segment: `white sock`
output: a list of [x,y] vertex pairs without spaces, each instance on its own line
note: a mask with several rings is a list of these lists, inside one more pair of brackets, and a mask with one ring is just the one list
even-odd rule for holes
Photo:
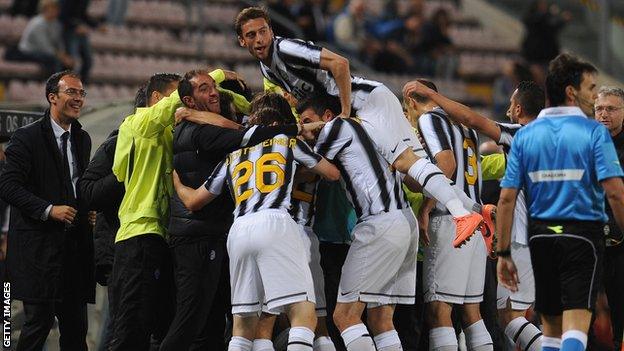
[[459,200],[448,180],[440,169],[429,161],[423,158],[421,158],[412,165],[408,171],[408,175],[417,181],[423,188],[425,192],[437,200],[446,207],[453,217],[459,217],[471,214],[464,207],[460,199]]
[[252,351],[275,351],[272,340],[266,339],[254,339],[253,344]]
[[474,212],[481,213],[482,205],[476,202],[471,198],[461,189],[455,184],[451,186],[453,190],[458,199],[462,202],[463,207],[470,212]]
[[315,335],[313,331],[305,327],[291,327],[289,333],[288,344],[287,351],[312,351],[313,347],[314,337]]
[[341,334],[348,351],[376,351],[375,346],[366,327],[363,323],[362,323],[346,328]]
[[482,319],[467,327],[463,329],[466,337],[466,342],[468,350],[483,351],[493,351],[493,342],[489,333]]
[[430,350],[441,351],[458,351],[458,344],[454,328],[450,327],[439,327],[437,328],[432,328],[429,333],[429,340]]
[[238,336],[233,336],[230,341],[228,347],[228,351],[252,351],[252,347],[253,345],[252,341],[249,340],[245,338]]
[[523,350],[528,351],[541,351],[541,342],[542,334],[538,328],[523,317],[517,317],[508,324],[505,329],[505,335]]
[[326,336],[320,336],[314,341],[313,346],[313,350],[316,351],[336,351],[336,350],[335,346],[330,337]]
[[398,334],[396,330],[391,330],[374,336],[374,342],[376,346],[378,351],[403,351],[402,346]]

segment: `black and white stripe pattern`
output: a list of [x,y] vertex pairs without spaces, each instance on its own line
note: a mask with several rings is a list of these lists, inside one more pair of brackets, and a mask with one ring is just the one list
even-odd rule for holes
[[[331,73],[320,68],[320,61],[322,48],[311,43],[296,39],[290,39],[275,37],[273,43],[271,63],[270,67],[260,62],[262,74],[265,78],[281,87],[298,99],[302,99],[313,94],[325,93],[335,96],[339,96],[339,89]],[[351,80],[352,96],[352,103],[355,109],[359,109],[370,92],[382,83],[352,76]]]
[[[515,207],[512,228],[512,240],[521,244],[528,245],[528,218],[526,204],[525,192],[521,189],[518,194]],[[511,149],[511,145],[516,133],[524,126],[520,124],[498,123],[501,133],[500,138],[496,144],[502,145],[506,158]]]
[[[311,168],[315,166],[322,158],[317,154],[303,141],[283,135],[279,135],[256,145],[240,149],[229,154],[226,158],[215,170],[204,185],[212,194],[219,194],[226,182],[236,203],[234,216],[238,217],[268,209],[279,209],[287,212],[290,207],[292,187],[296,164]],[[279,179],[274,167],[280,167],[283,178]],[[269,187],[281,181],[281,185],[273,189]],[[243,193],[251,191],[248,197],[240,197]],[[272,155],[268,158],[260,159],[268,155]],[[284,160],[278,162],[277,158]],[[264,183],[264,188],[260,183]]]
[[458,124],[452,123],[445,112],[441,108],[437,108],[422,115],[418,120],[418,124],[419,132],[425,142],[425,148],[431,160],[435,162],[435,156],[442,151],[449,150],[453,151],[456,164],[456,168],[451,180],[477,203],[481,203],[480,195],[481,181],[482,183],[480,157],[478,151],[479,142],[477,133],[473,130]]
[[511,148],[511,144],[516,133],[522,126],[521,124],[497,123],[500,129],[501,133],[500,138],[497,142],[497,144],[503,146],[504,151],[506,155],[510,152]]
[[359,219],[362,220],[372,215],[393,210],[407,208],[408,204],[401,186],[401,178],[397,171],[393,171],[385,159],[377,152],[373,143],[361,125],[355,119],[348,119],[336,118],[326,125],[321,132],[315,148],[319,154],[333,161],[341,172],[343,185]]

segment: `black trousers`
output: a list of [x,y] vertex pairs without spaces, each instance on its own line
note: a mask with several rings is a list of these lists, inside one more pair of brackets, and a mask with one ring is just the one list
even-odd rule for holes
[[50,330],[53,326],[55,316],[59,322],[60,341],[59,339],[60,350],[75,351],[87,350],[86,337],[88,327],[87,323],[87,304],[77,299],[68,299],[61,302],[33,303],[24,303],[25,322],[22,328],[17,347],[17,351],[28,351],[26,350],[40,351],[44,346]]
[[134,237],[115,244],[115,254],[109,300],[111,304],[111,311],[113,327],[113,333],[108,350],[150,350],[151,338],[157,343],[163,339],[167,331],[173,315],[173,294],[172,267],[169,249],[165,241],[160,235],[152,234],[147,234]]
[[610,312],[615,350],[620,350],[622,342],[622,337],[624,330],[624,244],[612,247],[607,247],[605,251],[604,278],[604,284],[610,310]]
[[498,317],[497,300],[497,281],[496,272],[497,260],[487,259],[484,292],[484,298],[480,305],[480,312],[485,325],[493,341],[493,346],[495,350],[503,350],[506,344],[506,339],[504,332],[499,323]]
[[345,347],[339,331],[335,325],[332,318],[336,305],[339,284],[343,265],[350,246],[347,244],[336,244],[321,241],[319,247],[321,258],[320,262],[324,275],[327,315],[327,327],[331,338],[335,346],[337,351],[346,351]]
[[226,350],[224,334],[225,334],[226,316],[230,304],[228,259],[225,240],[216,240],[209,237],[199,238],[187,243],[176,243],[171,249],[174,268],[174,276],[176,288],[176,307],[175,316],[168,332],[161,345],[160,351],[171,350],[179,351],[192,350]]

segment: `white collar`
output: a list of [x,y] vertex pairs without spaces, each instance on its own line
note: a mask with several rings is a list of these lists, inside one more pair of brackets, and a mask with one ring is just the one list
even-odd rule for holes
[[588,118],[585,114],[579,107],[575,106],[556,106],[558,107],[553,107],[542,109],[537,118],[548,117],[557,117],[578,116]]
[[61,138],[62,135],[66,132],[70,132],[70,136],[71,134],[71,126],[67,131],[64,129],[58,124],[56,122],[52,117],[51,115],[50,117],[52,128],[56,138]]

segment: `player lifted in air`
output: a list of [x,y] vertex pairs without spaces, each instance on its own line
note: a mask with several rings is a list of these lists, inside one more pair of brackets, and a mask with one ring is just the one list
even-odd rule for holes
[[235,25],[240,45],[247,48],[252,55],[260,61],[260,66],[263,76],[299,100],[317,94],[326,94],[339,97],[341,108],[340,117],[350,117],[352,105],[362,125],[373,141],[376,149],[388,163],[404,175],[408,175],[419,183],[428,195],[435,198],[447,208],[457,223],[457,232],[453,243],[457,248],[470,237],[482,221],[481,215],[467,210],[458,196],[464,196],[461,190],[455,190],[440,170],[425,158],[424,152],[416,155],[415,150],[422,150],[414,132],[404,117],[399,99],[385,86],[379,82],[351,76],[348,60],[328,50],[300,40],[275,37],[272,31],[267,13],[261,8],[252,7],[242,10],[237,16]]

